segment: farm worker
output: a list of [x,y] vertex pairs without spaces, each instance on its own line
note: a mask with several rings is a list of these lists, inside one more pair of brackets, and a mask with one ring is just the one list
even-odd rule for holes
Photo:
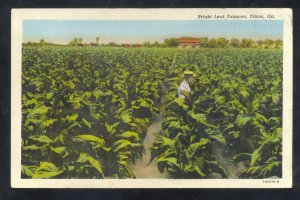
[[178,89],[178,93],[179,97],[185,99],[186,97],[188,100],[191,92],[191,89],[189,85],[189,83],[191,83],[193,79],[194,75],[193,71],[184,71],[183,76],[184,79],[183,80],[179,86]]

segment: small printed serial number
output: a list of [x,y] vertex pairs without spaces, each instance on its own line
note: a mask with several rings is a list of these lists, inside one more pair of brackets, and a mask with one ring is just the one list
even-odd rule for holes
[[279,183],[279,180],[263,180],[263,183]]

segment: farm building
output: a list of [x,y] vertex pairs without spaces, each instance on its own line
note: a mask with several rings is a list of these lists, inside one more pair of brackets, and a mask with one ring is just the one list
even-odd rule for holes
[[199,48],[200,46],[200,40],[195,38],[179,38],[178,41],[178,46],[182,48]]

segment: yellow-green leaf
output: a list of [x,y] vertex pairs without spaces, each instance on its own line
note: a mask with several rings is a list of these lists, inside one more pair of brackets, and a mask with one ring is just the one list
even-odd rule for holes
[[91,128],[91,126],[92,124],[84,118],[82,118],[82,119],[84,123],[87,127]]
[[76,113],[72,115],[68,115],[66,118],[66,119],[68,122],[72,122],[76,121],[77,117],[78,119],[78,114]]
[[93,166],[102,176],[103,178],[104,176],[104,175],[103,171],[102,166],[99,161],[98,161],[88,154],[86,153],[80,153],[80,155],[77,161],[78,162],[79,162],[83,163],[88,161],[92,167]]

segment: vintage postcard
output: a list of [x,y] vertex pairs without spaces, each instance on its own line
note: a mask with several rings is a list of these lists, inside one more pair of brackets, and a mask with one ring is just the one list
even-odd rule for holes
[[12,9],[11,16],[12,55],[11,140],[11,185],[17,188],[288,188],[292,187],[292,84],[293,71],[292,30],[292,9],[190,9]]

